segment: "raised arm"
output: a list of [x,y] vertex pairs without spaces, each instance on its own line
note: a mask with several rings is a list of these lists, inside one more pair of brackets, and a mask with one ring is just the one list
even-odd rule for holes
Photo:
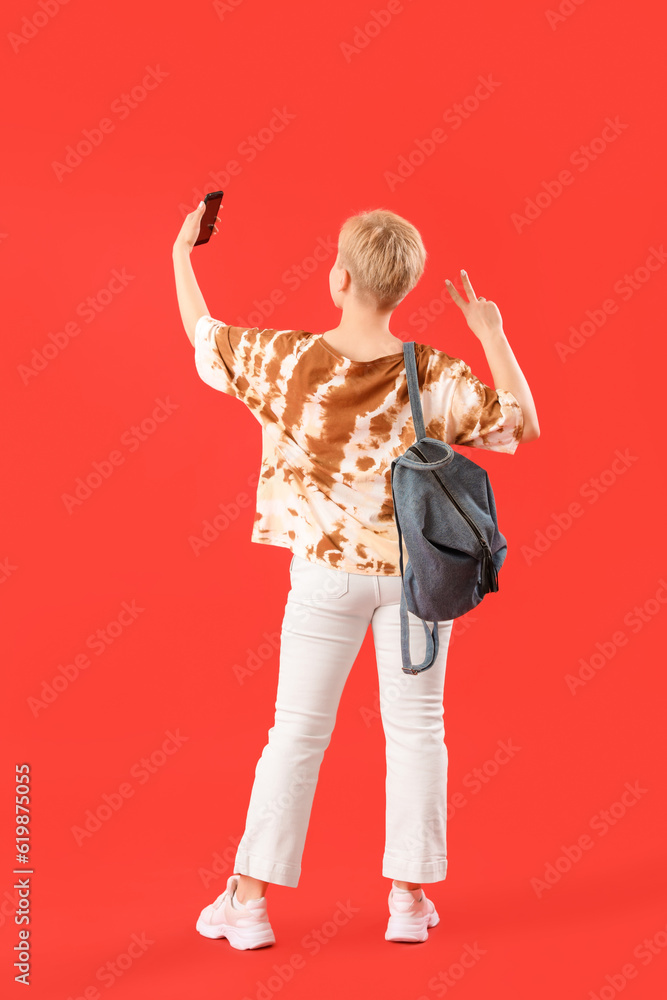
[[494,389],[508,389],[519,402],[524,418],[524,427],[521,439],[522,443],[535,440],[541,435],[533,398],[526,379],[515,357],[504,330],[487,331],[480,339],[494,380]]
[[540,430],[535,405],[526,379],[515,357],[503,328],[501,315],[495,303],[476,296],[466,272],[461,270],[462,283],[469,301],[464,300],[455,289],[451,282],[447,280],[447,286],[451,296],[463,312],[469,327],[481,342],[494,380],[494,389],[506,389],[514,395],[520,406],[523,414],[524,424],[521,441],[525,443],[539,438]]
[[[210,314],[195,277],[191,262],[190,256],[199,232],[201,218],[206,207],[203,200],[196,209],[187,215],[172,250],[177,298],[183,325],[193,347],[196,322],[204,315]],[[214,228],[213,233],[217,234],[218,230]]]

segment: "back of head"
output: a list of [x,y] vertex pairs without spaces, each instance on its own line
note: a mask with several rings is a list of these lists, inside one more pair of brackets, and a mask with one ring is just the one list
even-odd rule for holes
[[393,310],[418,282],[424,270],[427,255],[418,230],[408,221],[389,210],[375,209],[349,217],[342,225],[339,235],[339,264],[350,272],[353,287],[361,301],[382,310]]

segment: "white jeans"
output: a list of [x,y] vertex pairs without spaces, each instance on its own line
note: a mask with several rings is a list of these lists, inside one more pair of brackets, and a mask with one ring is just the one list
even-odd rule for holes
[[[448,752],[444,741],[443,696],[446,659],[453,621],[439,623],[439,654],[431,667],[413,676],[402,671],[399,608],[402,578],[356,574],[321,566],[294,555],[290,567],[291,584],[282,625],[275,721],[257,764],[244,831],[235,856],[234,873],[290,887],[298,886],[301,861],[320,766],[332,736],[341,695],[370,623],[376,652],[381,717],[386,741],[386,782],[385,847],[382,864],[382,876],[417,883],[443,881],[447,871],[446,829]],[[421,662],[425,655],[425,636],[422,621],[409,612],[412,662]]]

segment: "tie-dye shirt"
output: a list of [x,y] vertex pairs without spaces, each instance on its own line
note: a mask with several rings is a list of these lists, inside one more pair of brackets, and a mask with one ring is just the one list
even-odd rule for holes
[[[197,321],[195,333],[195,363],[199,376],[210,386],[243,401],[262,426],[262,458],[251,541],[285,547],[306,560],[353,573],[400,576],[399,547],[391,490],[391,462],[415,442],[403,352],[366,362],[354,361],[340,354],[318,334],[297,330],[246,328],[226,325],[207,315]],[[511,391],[492,389],[479,381],[464,362],[423,343],[415,347],[426,435],[449,443],[514,454],[523,432],[523,412]]]

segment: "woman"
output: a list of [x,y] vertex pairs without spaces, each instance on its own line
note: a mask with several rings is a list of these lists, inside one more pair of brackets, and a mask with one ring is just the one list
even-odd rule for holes
[[[173,250],[178,305],[200,376],[210,386],[242,400],[263,427],[263,455],[251,541],[290,548],[290,587],[282,625],[275,721],[257,765],[244,832],[225,891],[202,911],[196,929],[209,938],[226,937],[235,949],[255,948],[274,943],[265,897],[269,883],[296,887],[320,764],[332,734],[342,691],[370,623],[376,648],[382,722],[386,740],[386,840],[382,874],[391,879],[387,941],[423,941],[440,918],[421,884],[446,878],[447,749],[444,742],[443,701],[445,666],[452,622],[439,623],[440,649],[433,666],[415,676],[402,673],[399,614],[401,591],[398,540],[391,496],[391,461],[415,442],[401,340],[390,333],[391,314],[422,276],[427,256],[419,233],[409,222],[384,208],[349,217],[340,229],[337,257],[329,276],[331,297],[342,315],[339,325],[324,333],[229,326],[211,318],[189,262],[205,205],[186,216]],[[531,392],[508,343],[496,304],[475,295],[467,274],[461,271],[465,299],[447,282],[449,293],[484,348],[496,389],[484,385],[464,362],[422,343],[415,346],[426,435],[454,444],[514,453],[519,443],[538,439],[539,427]],[[418,663],[425,653],[423,622],[410,613],[411,647]]]

